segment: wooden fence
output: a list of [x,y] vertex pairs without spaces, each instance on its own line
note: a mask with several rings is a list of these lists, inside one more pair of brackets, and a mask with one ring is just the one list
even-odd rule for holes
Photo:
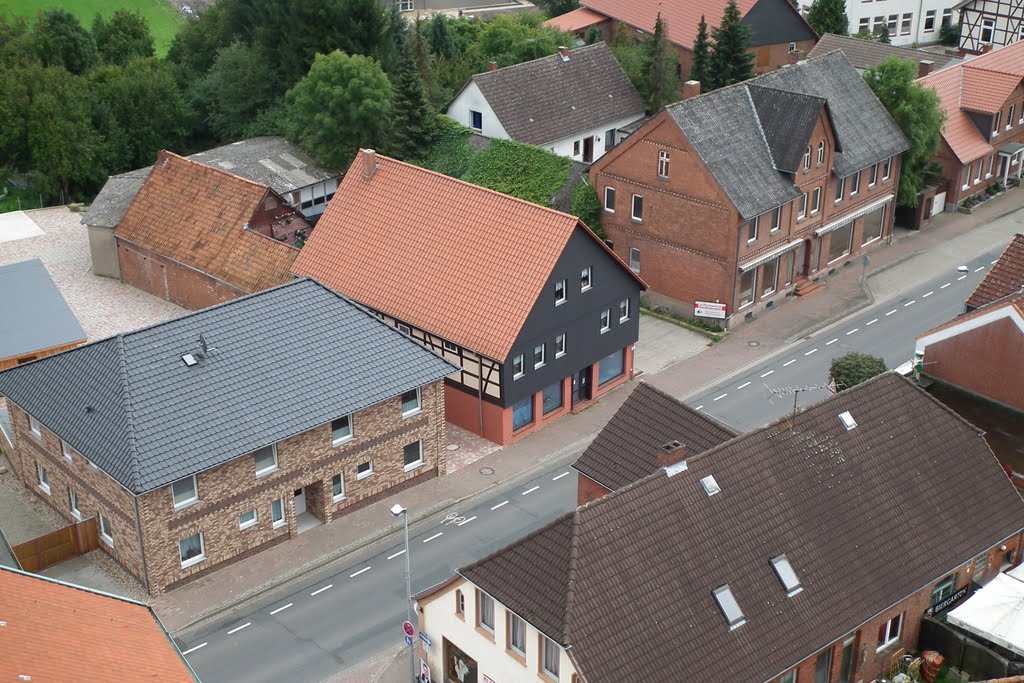
[[71,558],[99,548],[98,527],[96,518],[90,518],[85,521],[70,525],[13,547],[13,552],[25,571],[37,572]]

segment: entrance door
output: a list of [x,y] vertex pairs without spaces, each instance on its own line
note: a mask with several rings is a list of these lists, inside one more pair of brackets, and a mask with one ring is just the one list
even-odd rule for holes
[[801,244],[798,250],[797,261],[800,276],[805,277],[809,276],[810,272],[810,240],[804,240]]
[[839,683],[850,683],[852,678],[855,637],[851,636],[844,641],[840,669]]
[[581,370],[573,376],[572,399],[573,406],[580,401],[585,401],[591,399],[590,376],[590,366]]
[[298,489],[293,492],[295,512],[296,516],[300,515],[306,512],[306,502],[304,489]]
[[594,139],[592,135],[583,139],[583,163],[589,163],[593,161],[594,143]]

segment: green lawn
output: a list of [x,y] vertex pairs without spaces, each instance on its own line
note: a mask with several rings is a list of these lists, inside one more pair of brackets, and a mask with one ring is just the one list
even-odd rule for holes
[[23,16],[31,20],[39,11],[55,7],[62,7],[76,15],[87,29],[91,28],[92,22],[96,12],[108,18],[117,9],[126,9],[138,11],[148,22],[155,41],[157,55],[161,57],[165,55],[177,31],[185,20],[167,0],[73,0],[69,1],[53,0],[0,0],[0,14],[8,16]]

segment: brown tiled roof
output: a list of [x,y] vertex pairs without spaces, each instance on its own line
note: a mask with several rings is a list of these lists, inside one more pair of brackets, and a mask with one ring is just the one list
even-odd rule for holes
[[585,7],[581,7],[546,21],[542,24],[547,27],[552,27],[562,31],[571,32],[575,32],[603,22],[608,19],[606,16]]
[[919,340],[932,335],[937,332],[957,326],[997,310],[1009,307],[1014,308],[1020,315],[1024,316],[1024,291],[1015,295],[1011,295],[998,299],[970,312],[958,316],[925,332],[919,334],[914,338]]
[[918,62],[925,60],[933,62],[933,69],[940,69],[949,61],[950,57],[932,52],[885,44],[873,41],[826,33],[819,40],[807,55],[808,60],[834,51],[842,51],[853,66],[859,69],[866,69],[875,67],[887,58],[894,56]]
[[193,682],[197,679],[149,608],[144,604],[18,571],[0,567],[0,618],[4,623],[0,630],[0,680],[17,681],[30,676],[32,681],[73,681],[77,683],[106,683],[110,681],[157,681],[173,683]]
[[288,281],[290,268],[298,253],[298,249],[245,228],[271,190],[266,186],[185,158],[164,150],[114,233],[121,239],[212,276],[251,294]]
[[622,488],[658,470],[658,454],[662,446],[673,441],[680,441],[685,449],[685,458],[691,458],[736,436],[736,432],[710,417],[691,408],[647,383],[641,381],[617,412],[573,465],[578,471],[611,490]]
[[1024,289],[1024,234],[1017,233],[999,258],[980,282],[967,300],[966,305],[971,308],[977,308]]
[[577,228],[584,230],[627,272],[644,285],[614,253],[575,217],[377,154],[375,171],[368,180],[363,173],[365,150],[358,155],[292,268],[296,274],[311,276],[348,297],[495,360],[503,362],[571,235]]
[[[1024,505],[977,429],[899,375],[888,372],[804,411],[792,422],[785,420],[742,435],[688,461],[688,469],[670,477],[663,470],[568,514],[550,526],[559,533],[538,533],[461,570],[461,574],[517,613],[539,615],[541,630],[570,649],[581,676],[591,681],[663,680],[669,672],[685,671],[687,681],[766,681],[1022,529]],[[728,584],[748,621],[731,631],[712,594],[715,588]],[[769,561],[785,553],[804,590],[789,598]],[[536,606],[537,601],[567,605],[561,619]],[[708,497],[700,480],[713,475],[721,491]],[[847,432],[838,417],[849,410],[858,425]],[[547,567],[539,558],[558,558],[570,554],[567,572],[563,561]],[[951,481],[956,481],[957,496],[948,495]]]
[[959,160],[965,164],[993,153],[993,148],[988,138],[980,132],[968,114],[966,110],[994,112],[1003,105],[1013,88],[1008,89],[1010,82],[1019,83],[1024,76],[1024,41],[1005,46],[999,50],[979,56],[932,73],[920,79],[921,83],[934,89],[939,97],[941,106],[947,117],[941,134]]

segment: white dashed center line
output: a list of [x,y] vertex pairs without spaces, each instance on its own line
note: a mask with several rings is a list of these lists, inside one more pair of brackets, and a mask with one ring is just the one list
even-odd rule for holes
[[783,364],[783,367],[786,367],[796,362],[796,359],[793,359]]
[[246,628],[251,625],[251,622],[246,622],[246,623],[233,629],[228,631],[226,634],[231,635]]
[[859,328],[855,328],[845,333],[848,336],[853,334],[859,331]]
[[774,373],[776,371],[772,370],[770,370],[765,373],[761,375],[760,374],[760,378],[764,378]]
[[570,474],[568,471],[553,477],[552,481],[556,481]]
[[695,410],[699,411],[703,410],[704,406],[702,405],[695,407]]
[[869,326],[879,321],[878,320],[877,318],[876,318],[867,322],[866,325]]
[[805,356],[809,356],[816,352],[817,352],[818,348],[817,347],[813,349],[812,349],[807,352],[804,353]]
[[728,393],[724,393],[716,397],[712,400],[716,402],[725,397],[728,396]]
[[492,511],[497,509],[505,505],[510,501],[506,500],[490,508]]
[[916,303],[916,300],[911,300],[903,304],[904,307],[908,307]]
[[423,540],[423,543],[427,543],[443,535],[443,532],[438,532],[438,533],[431,536]]
[[833,339],[827,342],[826,341],[826,346],[831,345],[839,341],[838,338],[833,338]]
[[292,604],[294,603],[289,603],[272,611],[271,610],[270,615],[274,615],[289,608],[294,605]]
[[202,643],[187,650],[182,652],[182,656],[187,655],[200,649],[208,645],[207,641]]
[[934,293],[934,291],[930,291],[921,296],[923,297],[921,298],[926,298],[930,296]]
[[963,275],[959,277],[958,276],[957,280],[960,281],[966,278],[966,275]]
[[310,593],[310,597],[315,596],[333,587],[333,584],[328,584],[328,585],[314,591]]
[[749,381],[748,381],[743,384],[738,386],[737,389],[742,389],[748,386],[753,382]]
[[885,314],[886,316],[890,316],[898,312],[897,311],[896,309],[890,311]]
[[526,490],[521,493],[521,495],[527,495],[540,488],[540,486],[538,485]]
[[393,559],[396,557],[403,555],[406,551],[403,549],[399,551],[398,551],[387,557],[388,560]]
[[478,517],[474,516],[462,521],[458,523],[457,526],[462,526],[476,519]]
[[940,286],[940,290],[948,287],[952,284],[948,282]]
[[981,266],[977,268],[972,271],[976,273],[984,269],[985,266]]
[[366,567],[351,574],[350,573],[350,578],[354,578],[359,575],[368,571],[371,569],[371,565]]

